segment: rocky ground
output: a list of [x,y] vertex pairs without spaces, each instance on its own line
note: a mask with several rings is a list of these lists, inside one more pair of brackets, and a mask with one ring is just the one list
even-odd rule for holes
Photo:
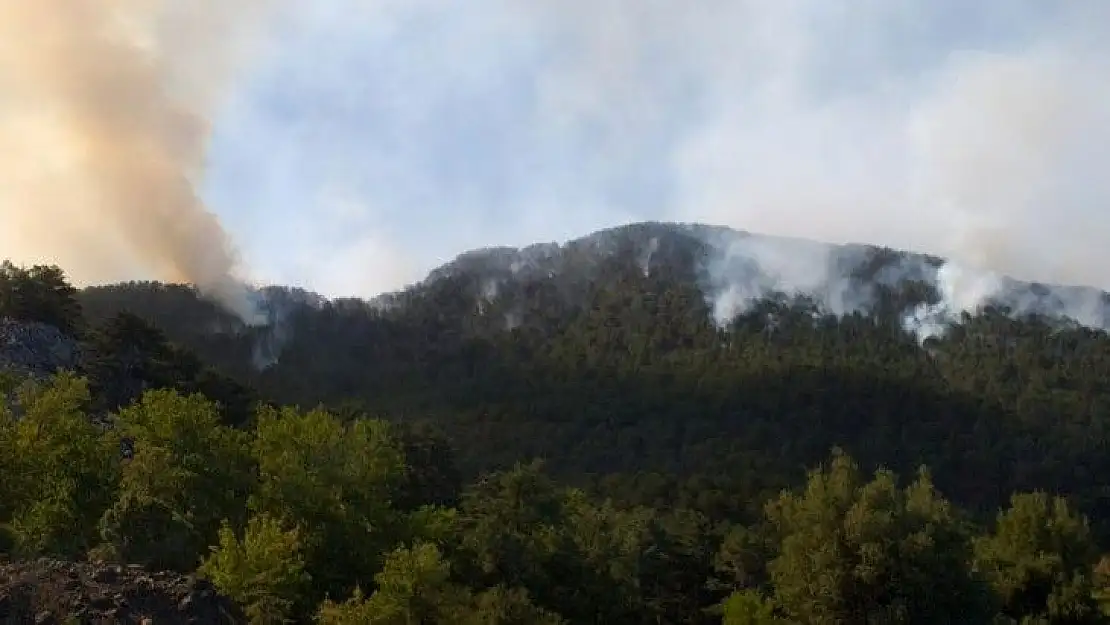
[[194,577],[168,573],[150,573],[139,567],[97,563],[64,562],[42,559],[33,561],[0,563],[0,624],[72,625],[131,624],[138,625],[237,624],[246,622],[238,608],[229,600],[220,596],[208,582]]
[[72,369],[77,365],[79,358],[79,349],[75,340],[52,326],[40,323],[20,322],[5,318],[0,318],[0,368],[35,377],[45,377],[60,369]]
[[[81,351],[78,342],[53,326],[41,323],[17,321],[0,316],[0,381],[4,382],[8,392],[0,392],[0,405],[12,410],[17,419],[21,413],[16,400],[21,381],[44,380],[61,370],[75,370],[80,363]],[[93,421],[105,426],[104,417],[95,417]],[[15,387],[8,387],[9,376],[14,377]]]

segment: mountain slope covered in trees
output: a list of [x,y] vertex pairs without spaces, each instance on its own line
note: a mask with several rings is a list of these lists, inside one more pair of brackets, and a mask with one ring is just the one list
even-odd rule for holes
[[851,315],[813,314],[818,301],[779,296],[763,299],[722,328],[714,321],[704,260],[712,254],[705,241],[726,233],[708,227],[641,224],[602,232],[568,244],[485,250],[464,255],[409,290],[376,299],[324,301],[302,292],[283,290],[282,348],[277,362],[257,372],[257,337],[268,330],[234,331],[234,320],[184,287],[138,284],[85,290],[79,298],[92,320],[131,309],[218,368],[280,403],[341,407],[393,419],[428,421],[450,433],[467,473],[506,467],[521,459],[544,457],[549,469],[577,483],[591,483],[650,501],[692,498],[711,509],[776,492],[839,444],[869,468],[881,465],[905,472],[927,463],[942,486],[962,503],[989,512],[1016,490],[1039,488],[1075,493],[1091,513],[1104,511],[1098,481],[1108,467],[1101,415],[1106,414],[1110,348],[1105,334],[1032,316],[1018,320],[996,308],[963,323],[924,350],[902,325],[906,311],[937,298],[934,286],[921,278],[941,260],[878,248],[846,247],[835,262],[847,263],[850,282],[842,292],[868,295]]
[[[163,569],[200,570],[262,622],[279,616],[316,614],[323,622],[568,623],[770,623],[1105,622],[1110,514],[1107,500],[1110,343],[1105,333],[997,305],[923,344],[905,326],[906,312],[939,299],[933,276],[941,259],[861,246],[835,248],[742,235],[703,226],[641,224],[603,232],[560,246],[484,250],[463,255],[411,288],[372,300],[326,300],[300,290],[273,288],[265,293],[274,325],[249,329],[186,286],[140,283],[71,290],[55,268],[6,269],[0,286],[0,316],[64,328],[82,347],[76,371],[22,392],[0,438],[10,464],[2,474],[34,477],[7,482],[1,518],[11,553],[111,557]],[[793,276],[769,275],[756,261],[785,248]],[[1011,291],[1013,302],[1043,301],[1062,291],[1028,284]],[[84,425],[105,414],[110,430]],[[813,287],[799,298],[790,284]]]

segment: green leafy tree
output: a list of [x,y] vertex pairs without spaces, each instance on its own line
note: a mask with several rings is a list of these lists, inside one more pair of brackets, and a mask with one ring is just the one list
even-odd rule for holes
[[134,314],[123,312],[111,317],[89,334],[85,342],[82,370],[89,378],[98,410],[115,411],[132,403],[147,389],[174,389],[184,395],[199,393],[218,404],[226,424],[238,426],[246,425],[252,417],[256,398],[246,387],[204,365],[194,354],[170,343],[162,331]]
[[237,528],[244,523],[246,512],[244,504],[254,484],[247,434],[220,425],[217,406],[200,395],[183,396],[168,389],[146,392],[138,403],[121,411],[117,420],[117,431],[133,443],[134,457],[123,466],[120,495],[101,520],[102,535],[122,559],[157,567],[186,571],[194,569],[215,538],[223,520],[228,519]]
[[325,601],[320,610],[318,620],[323,625],[373,624],[378,625],[410,625],[422,623],[441,623],[460,622],[467,610],[470,598],[468,591],[450,581],[450,567],[434,544],[420,543],[411,548],[399,548],[388,555],[381,571],[375,577],[377,590],[366,599],[359,591],[343,605]]
[[303,600],[303,592],[310,576],[304,569],[304,561],[299,528],[286,529],[281,520],[265,514],[251,517],[241,540],[230,525],[224,522],[219,532],[219,543],[202,563],[198,572],[212,581],[221,592],[240,604],[253,625],[267,625],[289,621],[297,604]]
[[459,516],[460,545],[454,556],[461,576],[477,587],[501,587],[526,590],[534,604],[575,622],[638,623],[680,619],[696,623],[713,549],[694,536],[705,531],[695,523],[683,523],[679,515],[660,515],[647,508],[621,509],[610,502],[594,503],[581,491],[562,488],[545,475],[537,462],[485,477],[464,493]]
[[613,623],[645,621],[645,598],[641,594],[641,579],[650,569],[651,547],[653,512],[647,509],[619,510],[608,501],[598,506],[578,491],[570,491],[565,497],[564,518],[559,527],[568,538],[563,550],[549,565],[553,579],[563,578],[554,584],[561,592],[549,600],[551,606],[558,605],[561,613],[571,618],[591,618]]
[[722,625],[772,625],[785,622],[775,616],[773,604],[757,591],[748,589],[734,592],[726,600],[721,607],[723,615]]
[[1070,624],[1103,622],[1096,600],[1094,581],[1095,567],[1098,561],[1098,550],[1091,537],[1086,519],[1073,511],[1063,499],[1038,492],[1013,495],[1010,507],[999,514],[993,532],[975,542],[975,567],[988,578],[1001,599],[1003,614],[1022,623]]
[[0,411],[0,523],[6,524],[17,552],[25,555],[48,554],[74,556],[91,547],[95,540],[97,520],[112,500],[118,479],[119,445],[89,420],[84,411],[89,399],[85,380],[64,372],[47,382],[24,386],[17,398],[18,419],[6,407]]
[[432,506],[424,506],[409,514],[403,524],[406,532],[405,542],[425,542],[441,546],[458,544],[458,510],[454,508],[447,508]]
[[[571,587],[579,580],[572,576],[580,572],[575,566],[573,538],[567,530],[567,499],[565,491],[544,474],[540,463],[531,463],[500,473],[486,476],[464,493],[459,515],[461,540],[459,555],[460,573],[479,587],[502,584],[527,589],[539,604],[553,609],[562,597],[562,589]],[[565,609],[574,609],[581,604],[559,606]]]
[[316,619],[323,625],[413,625],[421,623],[449,623],[461,625],[561,625],[566,622],[557,614],[536,606],[531,602],[528,591],[499,586],[475,593],[451,580],[451,567],[438,548],[428,543],[417,543],[411,548],[400,548],[389,554],[381,572],[374,577],[377,589],[369,598],[357,589],[352,598],[342,603],[326,601],[321,606]]
[[38,265],[27,268],[17,266],[5,260],[0,266],[0,317],[8,317],[20,321],[45,323],[54,326],[65,333],[73,335],[81,331],[82,321],[81,307],[76,296],[77,290],[69,284],[63,271],[58,266]]
[[760,532],[740,524],[728,526],[721,540],[713,564],[714,574],[710,581],[711,588],[718,589],[754,588],[762,584],[767,579],[766,564],[770,556],[766,537]]
[[948,503],[935,490],[927,474],[922,472],[914,482],[902,490],[890,472],[880,471],[867,482],[853,461],[838,451],[827,467],[811,472],[804,490],[784,494],[767,505],[767,515],[779,538],[778,554],[768,565],[774,588],[774,601],[791,618],[808,623],[906,623],[977,622],[989,614],[984,591],[969,574],[970,542],[964,528]]
[[538,607],[533,603],[529,594],[526,590],[518,588],[510,589],[500,585],[476,595],[468,612],[459,622],[464,625],[564,625],[567,621],[557,613]]
[[278,410],[263,408],[259,413],[253,450],[259,470],[260,486],[249,502],[253,511],[282,517],[305,528],[306,562],[312,573],[317,596],[345,596],[356,584],[369,585],[379,568],[382,554],[387,553],[404,533],[404,516],[391,508],[390,496],[404,472],[403,456],[385,421],[359,420],[346,425],[322,409],[302,413],[293,409]]
[[92,388],[101,410],[117,411],[137,400],[146,389],[172,388],[173,384],[170,348],[163,333],[133,314],[123,312],[113,317],[89,334],[86,343],[86,355],[83,370],[89,377]]

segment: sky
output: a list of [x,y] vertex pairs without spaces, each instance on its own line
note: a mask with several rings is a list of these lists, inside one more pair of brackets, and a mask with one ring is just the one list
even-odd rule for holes
[[[475,247],[567,240],[609,226],[641,220],[697,221],[833,242],[864,242],[935,253],[1023,278],[1110,287],[1110,177],[1103,172],[1110,156],[1110,3],[1103,0],[698,0],[272,0],[263,28],[256,28],[250,52],[200,110],[209,131],[196,192],[227,232],[242,274],[257,282],[302,285],[323,294],[369,296],[421,279],[429,270]],[[186,28],[165,54],[206,55],[205,72],[220,63],[205,39],[189,39]],[[238,18],[262,23],[258,11]]]

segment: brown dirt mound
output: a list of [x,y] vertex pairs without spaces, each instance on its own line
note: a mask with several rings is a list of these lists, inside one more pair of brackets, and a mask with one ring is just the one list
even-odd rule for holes
[[164,572],[151,573],[139,567],[97,563],[69,562],[42,559],[34,561],[0,563],[0,624],[73,625],[130,624],[139,625],[220,624],[237,625],[246,622],[240,610],[229,600],[219,595],[210,583],[196,577]]

